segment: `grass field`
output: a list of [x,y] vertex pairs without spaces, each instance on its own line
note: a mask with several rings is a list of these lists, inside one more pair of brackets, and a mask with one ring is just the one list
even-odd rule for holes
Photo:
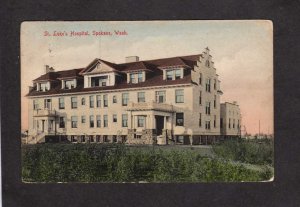
[[[272,168],[266,164],[246,163],[239,160],[229,158],[220,153],[229,149],[226,142],[221,145],[212,146],[131,146],[108,144],[54,144],[24,145],[22,148],[22,179],[26,182],[224,182],[247,181],[259,181],[268,180],[273,176],[273,172]],[[223,151],[222,146],[226,148]]]

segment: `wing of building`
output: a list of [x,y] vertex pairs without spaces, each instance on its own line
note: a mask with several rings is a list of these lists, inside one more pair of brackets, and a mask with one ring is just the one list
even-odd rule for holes
[[[127,57],[125,63],[117,64],[100,59],[95,59],[85,68],[60,71],[55,71],[47,65],[45,69],[45,74],[33,80],[33,84],[27,95],[29,99],[29,142],[55,142],[59,141],[82,142],[124,142],[130,144],[207,144],[215,141],[227,135],[225,130],[221,130],[220,121],[228,117],[219,117],[228,113],[221,113],[220,100],[221,91],[219,78],[208,48],[200,54],[151,60],[141,60],[136,56]],[[231,130],[229,135],[239,134],[240,117],[233,126],[235,132]]]

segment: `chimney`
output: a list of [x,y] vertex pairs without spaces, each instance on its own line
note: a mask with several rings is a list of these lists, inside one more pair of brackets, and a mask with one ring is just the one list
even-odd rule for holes
[[50,65],[45,65],[45,73],[52,72],[54,72],[54,68],[49,66]]
[[139,61],[139,57],[137,56],[129,56],[125,58],[126,62],[127,63],[134,62],[138,62]]

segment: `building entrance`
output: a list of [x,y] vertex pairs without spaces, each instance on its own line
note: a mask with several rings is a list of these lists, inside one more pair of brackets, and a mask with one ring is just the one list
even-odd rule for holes
[[162,135],[162,130],[164,127],[164,116],[158,116],[158,115],[154,118],[156,118],[156,125],[157,135]]

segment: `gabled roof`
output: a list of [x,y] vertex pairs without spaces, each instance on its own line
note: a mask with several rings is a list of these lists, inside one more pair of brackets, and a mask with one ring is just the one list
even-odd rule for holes
[[79,73],[82,74],[90,72],[97,66],[97,64],[101,63],[101,62],[112,68],[113,70],[117,70],[118,71],[119,66],[117,64],[109,62],[109,61],[102,60],[102,59],[97,58],[95,59],[85,68]]

